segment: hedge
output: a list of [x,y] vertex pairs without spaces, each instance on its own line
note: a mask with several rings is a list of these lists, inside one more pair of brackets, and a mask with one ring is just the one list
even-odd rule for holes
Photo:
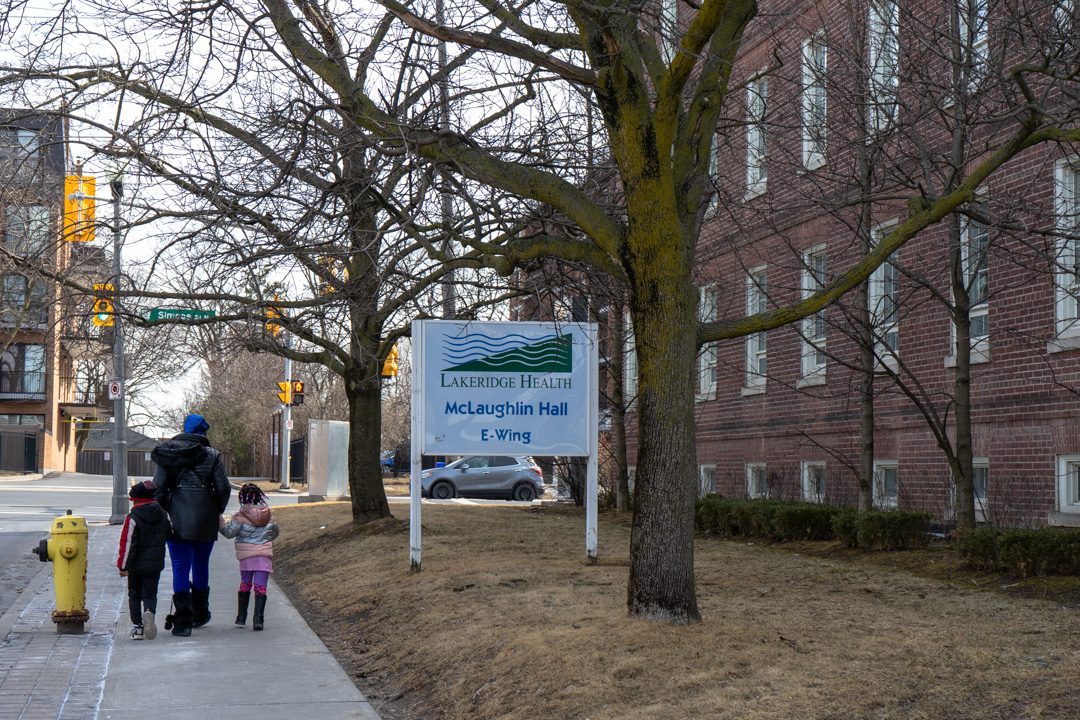
[[757,499],[752,500],[711,495],[697,501],[695,519],[698,530],[728,537],[750,537],[772,542],[787,542],[801,540],[830,540],[838,538],[849,546],[871,549],[904,549],[925,547],[929,539],[928,533],[930,518],[928,514],[902,511],[857,513],[852,509],[813,503]]
[[978,528],[958,533],[957,547],[966,564],[977,570],[1005,572],[1024,577],[1035,575],[1080,575],[1080,531],[1058,528],[1026,529]]

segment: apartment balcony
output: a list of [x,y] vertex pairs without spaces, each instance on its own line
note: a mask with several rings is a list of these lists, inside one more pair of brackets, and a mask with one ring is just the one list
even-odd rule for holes
[[0,401],[45,401],[45,372],[31,372],[9,371],[0,373]]
[[68,400],[58,403],[59,407],[63,414],[75,418],[95,418],[112,417],[113,402],[107,398],[107,394],[103,386],[88,381],[84,378],[62,377],[61,386],[65,388],[73,388]]

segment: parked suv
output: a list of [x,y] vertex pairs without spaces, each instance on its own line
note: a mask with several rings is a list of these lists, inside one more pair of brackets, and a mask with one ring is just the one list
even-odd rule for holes
[[459,497],[495,498],[531,501],[544,493],[542,471],[533,459],[527,456],[474,455],[464,457],[441,468],[425,470],[421,472],[422,496],[443,499]]

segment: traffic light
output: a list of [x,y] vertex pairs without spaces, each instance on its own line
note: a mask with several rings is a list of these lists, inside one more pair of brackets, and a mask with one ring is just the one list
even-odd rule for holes
[[304,383],[301,381],[292,381],[291,396],[291,405],[299,405],[303,404],[304,394]]
[[398,373],[398,350],[396,344],[391,349],[386,359],[383,364],[380,374],[381,377],[386,378],[395,377]]
[[279,390],[277,396],[282,404],[289,405],[292,401],[292,388],[291,383],[285,381],[281,381],[277,383]]
[[77,242],[92,242],[95,238],[95,199],[96,178],[92,176],[70,175],[65,178],[65,185],[63,207],[63,236],[66,241]]
[[96,296],[93,304],[92,315],[92,322],[94,326],[101,327],[114,327],[114,310],[111,295],[113,291],[113,284],[105,284],[94,284],[93,287]]

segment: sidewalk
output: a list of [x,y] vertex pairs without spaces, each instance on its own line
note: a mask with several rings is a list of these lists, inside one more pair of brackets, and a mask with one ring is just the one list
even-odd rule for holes
[[174,637],[162,628],[170,605],[171,577],[168,561],[159,586],[158,637],[152,641],[130,641],[125,579],[114,568],[119,526],[91,527],[87,597],[90,619],[84,635],[57,635],[50,616],[54,605],[50,563],[42,563],[42,570],[0,620],[0,720],[76,719],[122,720],[216,718],[248,713],[268,720],[299,718],[380,720],[378,715],[326,648],[271,580],[264,632],[253,632],[250,621],[245,629],[234,627],[238,573],[231,540],[218,541],[211,559],[211,623],[186,638]]

